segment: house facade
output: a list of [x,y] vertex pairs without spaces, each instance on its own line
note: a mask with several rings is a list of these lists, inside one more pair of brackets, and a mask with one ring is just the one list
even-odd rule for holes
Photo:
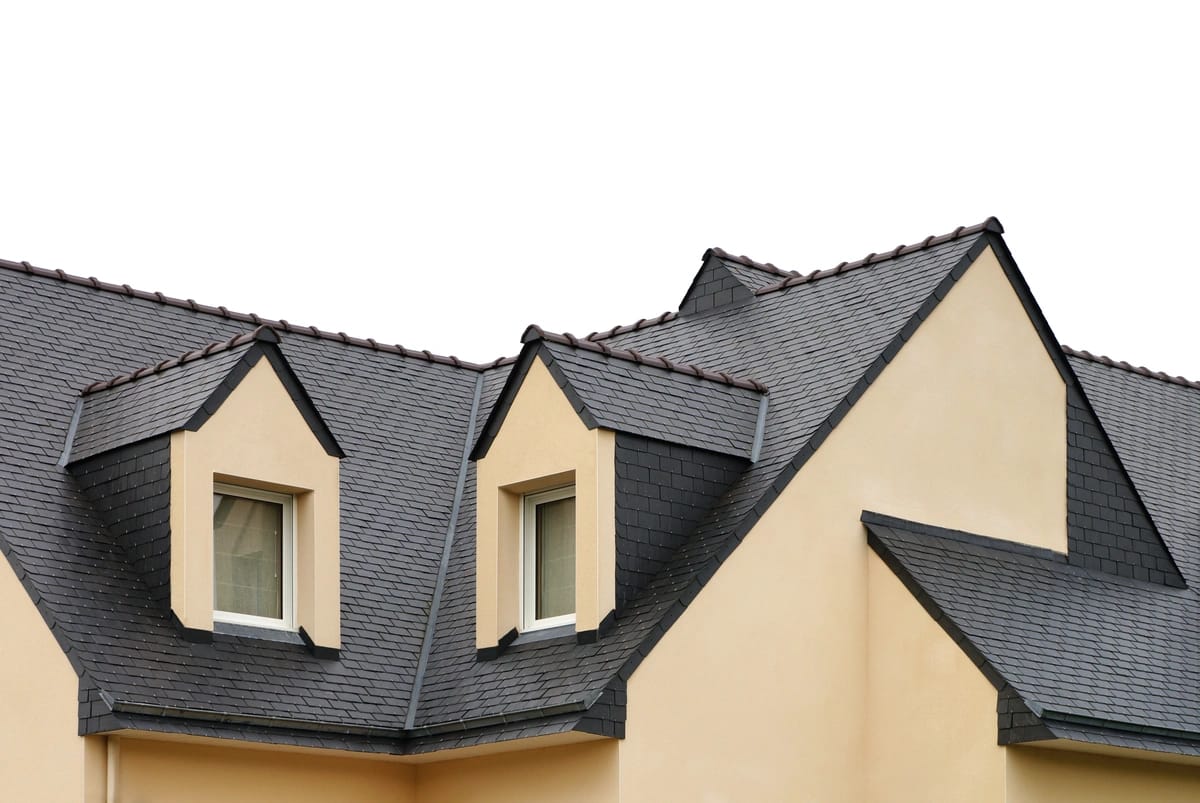
[[1200,596],[1200,385],[1058,346],[1005,243],[995,219],[815,273],[797,274],[711,248],[676,311],[584,337],[528,328],[519,356],[480,365],[15,263],[0,262],[0,326],[5,342],[0,424],[1,680],[8,702],[0,719],[0,789],[18,801],[352,800],[357,801],[1054,801],[1193,800],[1200,796]]

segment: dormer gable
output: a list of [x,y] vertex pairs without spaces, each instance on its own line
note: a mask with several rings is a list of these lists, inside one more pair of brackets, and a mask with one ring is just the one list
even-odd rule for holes
[[[758,457],[767,407],[767,389],[760,383],[561,335],[530,327],[524,348],[471,454],[477,463],[477,644],[481,657],[494,658],[511,640],[542,630],[559,629],[583,642],[598,639],[624,607],[665,563],[729,485]],[[555,597],[554,614],[540,615],[540,600],[552,581],[575,595],[573,607]],[[566,569],[548,570],[539,551],[544,540]],[[562,510],[574,517],[566,526],[552,523]]]
[[587,429],[602,428],[754,461],[761,445],[769,392],[762,383],[631,351],[614,349],[605,344],[552,333],[532,325],[524,335],[525,347],[496,406],[482,430],[472,455],[475,460],[485,457],[531,364],[536,360],[543,364]]
[[159,603],[166,605],[188,639],[208,640],[215,626],[290,631],[322,655],[340,646],[339,461],[344,453],[278,346],[279,336],[264,326],[256,330],[125,375],[88,386],[80,395],[63,460]]

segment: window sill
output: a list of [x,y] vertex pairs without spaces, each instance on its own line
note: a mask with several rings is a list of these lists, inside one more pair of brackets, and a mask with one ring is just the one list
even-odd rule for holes
[[305,647],[305,642],[298,632],[277,628],[263,627],[219,621],[214,621],[213,634],[219,635],[275,642]]
[[562,639],[575,639],[575,624],[572,623],[529,631],[519,634],[509,647],[508,650],[514,650],[524,645],[529,645]]

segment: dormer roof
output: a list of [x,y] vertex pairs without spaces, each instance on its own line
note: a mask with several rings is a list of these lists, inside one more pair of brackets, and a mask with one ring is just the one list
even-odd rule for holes
[[106,452],[176,430],[198,431],[260,359],[267,358],[318,440],[330,455],[341,457],[345,455],[278,347],[279,335],[264,325],[253,330],[106,380],[94,382],[81,391],[61,463],[75,463]]
[[526,344],[492,414],[484,426],[473,453],[474,460],[484,457],[533,359],[541,359],[588,429],[602,428],[754,461],[762,440],[769,389],[760,382],[673,361],[549,331],[531,325],[523,338]]

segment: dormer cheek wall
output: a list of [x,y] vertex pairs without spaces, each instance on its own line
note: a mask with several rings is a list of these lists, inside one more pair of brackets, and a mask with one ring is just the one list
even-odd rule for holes
[[611,430],[586,428],[541,361],[535,359],[486,455],[477,462],[476,639],[478,650],[490,650],[521,627],[520,548],[521,498],[527,494],[573,484],[576,490],[576,633],[595,633],[615,607],[615,495],[614,484],[615,436]]
[[295,498],[295,621],[316,646],[340,648],[339,459],[328,454],[314,435],[266,359],[256,364],[220,407],[197,431],[178,430],[170,435],[171,608],[183,627],[200,632],[213,630],[213,485],[217,482],[289,494]]

